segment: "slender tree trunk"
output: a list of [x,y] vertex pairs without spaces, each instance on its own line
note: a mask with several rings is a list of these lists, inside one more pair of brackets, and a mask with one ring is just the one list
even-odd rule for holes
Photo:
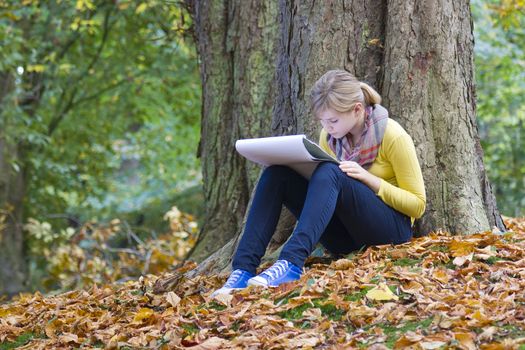
[[[22,157],[20,147],[11,141],[5,133],[6,129],[3,119],[0,131],[0,295],[12,295],[25,289],[25,284],[27,280],[27,269],[24,248],[24,240],[22,227],[23,205],[22,201],[25,191],[25,179],[23,167],[19,161]],[[12,75],[7,74],[0,74],[0,106],[5,96],[11,90],[13,83]],[[17,163],[18,169],[12,165]],[[2,111],[0,107],[0,116]]]
[[[427,211],[417,227],[420,234],[440,229],[463,234],[503,227],[484,169],[475,120],[475,101],[472,69],[473,53],[473,39],[468,0],[435,2],[431,0],[315,1],[204,1],[194,0],[195,24],[202,66],[203,100],[203,127],[201,149],[208,214],[202,232],[203,239],[197,246],[199,259],[219,248],[234,235],[234,240],[217,254],[225,258],[220,261],[229,262],[248,202],[248,195],[253,187],[253,172],[246,172],[247,164],[235,154],[234,143],[237,138],[258,135],[305,133],[316,139],[320,126],[311,116],[308,98],[309,88],[327,69],[344,68],[378,89],[393,119],[398,120],[414,138],[427,189]],[[216,269],[223,268],[216,255],[207,260]],[[252,65],[254,57],[259,57],[264,64]],[[266,124],[271,109],[272,125]]]

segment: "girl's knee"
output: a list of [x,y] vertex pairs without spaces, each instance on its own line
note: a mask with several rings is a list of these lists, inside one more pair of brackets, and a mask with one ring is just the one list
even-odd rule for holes
[[312,180],[315,177],[325,177],[327,176],[335,178],[342,174],[342,172],[337,164],[330,162],[323,162],[319,164],[318,164],[312,176]]
[[263,179],[267,181],[281,181],[289,179],[293,177],[300,176],[300,175],[290,168],[286,166],[280,165],[272,165],[265,168],[261,176],[261,180]]
[[262,174],[262,176],[277,176],[281,177],[285,175],[290,172],[291,169],[285,166],[281,165],[272,165],[265,168]]

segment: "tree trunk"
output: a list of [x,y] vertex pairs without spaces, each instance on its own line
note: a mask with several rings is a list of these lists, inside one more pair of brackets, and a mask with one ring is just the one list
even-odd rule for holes
[[236,155],[234,144],[237,139],[255,137],[267,134],[271,121],[272,102],[274,98],[273,88],[276,37],[278,26],[274,23],[278,13],[276,4],[272,1],[264,2],[256,0],[215,1],[196,1],[191,5],[195,23],[199,54],[201,59],[201,75],[203,90],[202,125],[199,151],[202,161],[206,210],[206,216],[197,245],[192,254],[192,259],[200,261],[222,246],[238,233],[249,199],[250,190],[254,186],[259,168]]
[[[427,192],[427,211],[417,227],[420,234],[440,229],[460,234],[470,233],[503,226],[484,170],[477,132],[472,68],[473,54],[473,34],[468,1],[445,0],[438,3],[431,0],[315,1],[208,1],[194,0],[193,10],[200,57],[202,62],[203,104],[203,126],[201,147],[206,195],[207,215],[195,256],[201,258],[223,246],[233,235],[234,241],[222,250],[223,262],[229,262],[248,202],[248,196],[254,184],[254,171],[234,152],[234,141],[241,137],[303,133],[316,139],[321,126],[311,117],[308,97],[309,89],[318,78],[329,69],[344,68],[378,89],[393,118],[400,122],[413,137],[423,171]],[[225,265],[214,263],[214,270],[222,269]],[[270,109],[272,124],[268,124]]]
[[491,229],[494,225],[503,230],[504,226],[496,206],[495,199],[484,168],[475,115],[476,108],[473,72],[473,36],[469,5],[467,1],[415,1],[391,0],[388,6],[385,47],[385,66],[385,77],[382,91],[386,104],[392,113],[414,139],[425,180],[428,202],[425,216],[418,223],[418,231],[424,234],[439,228],[457,234],[471,233]]
[[[24,240],[22,226],[23,197],[25,192],[25,181],[23,168],[18,161],[21,157],[21,151],[17,145],[12,143],[5,133],[6,129],[3,119],[0,131],[0,295],[6,295],[10,296],[26,289],[27,271],[24,248]],[[0,74],[0,106],[6,94],[12,89],[13,80],[10,74]],[[16,171],[12,164],[16,164],[20,167]],[[2,111],[0,108],[0,116]]]

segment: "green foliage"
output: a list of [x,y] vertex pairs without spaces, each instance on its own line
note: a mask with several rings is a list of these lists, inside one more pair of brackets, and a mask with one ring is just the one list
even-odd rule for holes
[[0,106],[0,133],[9,143],[23,145],[24,154],[13,167],[27,172],[28,190],[26,205],[28,216],[39,217],[69,211],[86,219],[95,213],[104,216],[113,215],[115,211],[131,210],[145,206],[151,198],[169,197],[187,187],[200,183],[199,165],[195,156],[199,132],[200,90],[196,56],[189,35],[191,21],[185,10],[175,3],[153,0],[93,1],[89,0],[55,1],[25,0],[21,2],[0,3],[0,42],[0,71],[15,77],[13,90]]
[[478,0],[472,2],[472,10],[474,15],[476,40],[475,55],[478,121],[482,145],[485,152],[485,163],[497,197],[498,205],[502,213],[511,216],[525,216],[525,18],[525,5],[515,1],[486,1]]

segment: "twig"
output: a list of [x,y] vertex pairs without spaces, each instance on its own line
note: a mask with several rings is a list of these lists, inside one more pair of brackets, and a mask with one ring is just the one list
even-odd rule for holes
[[153,250],[148,250],[148,252],[146,256],[146,261],[145,259],[144,267],[142,273],[144,275],[146,274],[149,269],[149,267]]
[[123,225],[127,228],[126,229],[128,236],[128,240],[130,236],[131,237],[140,245],[145,246],[145,243],[132,231],[130,225],[126,222],[128,221],[122,221]]
[[127,248],[113,248],[109,247],[104,249],[110,252],[123,253],[125,253],[142,257],[142,254],[139,252],[133,249]]

